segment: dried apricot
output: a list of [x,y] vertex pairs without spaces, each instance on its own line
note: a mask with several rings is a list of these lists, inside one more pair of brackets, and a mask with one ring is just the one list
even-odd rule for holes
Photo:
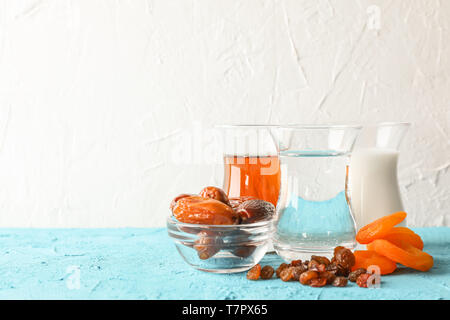
[[273,204],[269,202],[263,200],[257,199],[253,199],[255,200],[250,200],[246,201],[239,205],[235,212],[239,215],[241,219],[241,223],[252,223],[263,220],[269,219],[273,217],[275,213],[275,208]]
[[420,250],[423,250],[424,244],[420,236],[415,233],[411,229],[404,227],[394,227],[384,236],[383,237],[384,240],[387,240],[397,245],[397,244],[401,244],[401,241],[405,241],[409,243],[415,247]]
[[358,232],[356,236],[356,240],[361,244],[367,244],[376,239],[383,238],[393,227],[401,222],[405,219],[407,214],[402,211],[400,211],[376,220],[369,224],[361,228]]
[[366,269],[372,265],[376,265],[380,268],[380,272],[382,275],[389,274],[395,271],[397,266],[395,262],[382,255],[381,255],[374,251],[368,250],[358,250],[354,252],[356,262],[354,266],[352,267],[352,271],[362,268]]
[[238,223],[238,216],[231,207],[217,200],[196,196],[188,196],[177,201],[175,206],[173,209],[173,214],[177,220],[184,223],[217,225],[230,225]]
[[261,265],[259,264],[257,264],[247,272],[247,279],[252,280],[258,280],[261,274]]
[[199,196],[203,197],[217,200],[229,206],[230,206],[230,203],[226,193],[221,189],[213,186],[209,186],[204,188],[200,191]]
[[433,265],[433,260],[432,256],[416,248],[410,244],[404,241],[400,242],[400,247],[386,240],[381,239],[377,239],[367,245],[367,248],[376,252],[396,262],[408,267],[421,271],[428,271]]

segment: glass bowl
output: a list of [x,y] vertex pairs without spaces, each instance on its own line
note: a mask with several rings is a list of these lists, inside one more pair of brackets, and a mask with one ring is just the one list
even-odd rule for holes
[[188,264],[199,270],[217,273],[233,273],[246,271],[258,263],[264,256],[269,246],[270,241],[274,232],[274,220],[268,220],[250,224],[230,225],[213,225],[191,224],[179,222],[172,216],[167,219],[168,234],[172,238],[179,253]]

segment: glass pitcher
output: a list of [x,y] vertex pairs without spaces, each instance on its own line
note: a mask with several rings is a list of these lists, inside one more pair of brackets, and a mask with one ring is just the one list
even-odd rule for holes
[[[397,176],[397,166],[399,154],[399,147],[410,125],[409,123],[379,123],[365,126],[364,127],[356,142],[350,165],[349,182],[350,191],[355,218],[358,229],[375,220],[398,211],[404,211]],[[406,220],[399,225],[406,226]]]
[[287,261],[298,259],[310,259],[311,254],[332,257],[334,248],[338,246],[344,246],[348,248],[354,248],[356,244],[355,240],[356,230],[347,188],[349,159],[356,138],[361,128],[360,126],[315,126],[289,126],[279,127],[274,138],[277,142],[280,161],[281,175],[281,187],[277,210],[276,232],[273,239],[273,245],[278,255]]
[[216,127],[221,131],[221,136],[223,148],[224,174],[223,189],[230,198],[250,196],[270,202],[276,207],[279,194],[280,182],[280,171],[279,160],[276,146],[271,135],[271,130],[277,127],[272,125],[221,125]]

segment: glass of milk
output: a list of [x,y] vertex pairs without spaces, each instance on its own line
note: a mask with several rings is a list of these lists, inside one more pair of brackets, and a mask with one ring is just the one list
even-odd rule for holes
[[[355,218],[358,229],[375,220],[398,211],[404,211],[397,175],[397,167],[399,155],[399,147],[404,137],[410,126],[409,123],[400,122],[396,123],[381,123],[364,126],[358,138],[353,151],[350,162],[349,179],[349,189],[351,197],[352,211]],[[401,224],[405,225],[405,221]]]

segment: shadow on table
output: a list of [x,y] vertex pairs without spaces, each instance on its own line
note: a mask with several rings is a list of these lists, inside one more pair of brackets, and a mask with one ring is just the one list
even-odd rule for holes
[[383,275],[385,276],[406,275],[415,274],[446,275],[450,274],[450,265],[448,260],[447,259],[443,259],[439,257],[435,257],[434,260],[434,264],[432,268],[428,271],[426,273],[410,268],[400,265],[398,265],[398,267],[393,273],[388,275]]

